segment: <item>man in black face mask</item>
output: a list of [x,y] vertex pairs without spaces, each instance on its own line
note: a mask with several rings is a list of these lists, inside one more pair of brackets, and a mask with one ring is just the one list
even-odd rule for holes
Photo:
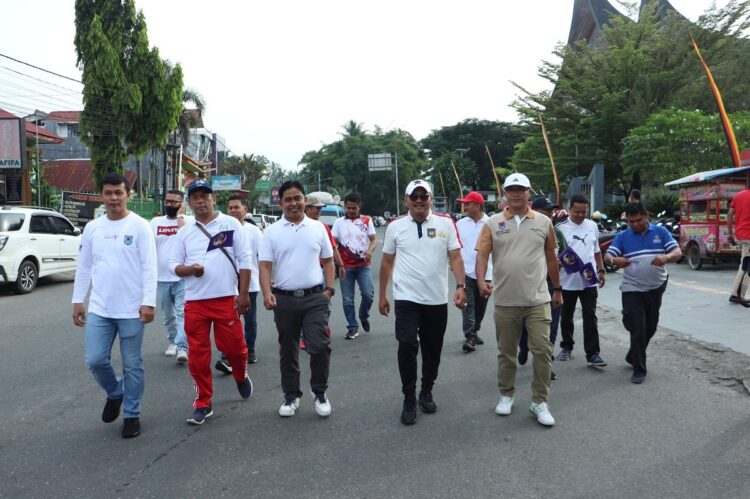
[[158,276],[157,298],[160,304],[167,336],[168,345],[164,355],[175,357],[178,363],[183,364],[188,361],[188,347],[184,329],[183,311],[184,307],[184,281],[170,270],[168,263],[170,254],[172,250],[173,237],[186,222],[184,214],[185,210],[183,203],[184,194],[178,190],[169,190],[165,197],[164,205],[166,216],[162,216],[152,219],[151,226],[156,240],[157,252]]

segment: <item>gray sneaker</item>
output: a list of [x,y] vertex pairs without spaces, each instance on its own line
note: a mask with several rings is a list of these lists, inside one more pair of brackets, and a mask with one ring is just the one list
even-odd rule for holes
[[559,353],[557,357],[558,362],[559,361],[566,361],[572,358],[572,351],[568,349],[563,348]]

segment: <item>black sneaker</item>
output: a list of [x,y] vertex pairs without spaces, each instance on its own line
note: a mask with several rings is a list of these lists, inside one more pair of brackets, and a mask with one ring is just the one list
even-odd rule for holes
[[484,341],[477,335],[479,334],[474,334],[474,341],[476,345],[483,345],[484,343]]
[[362,320],[361,323],[362,329],[366,332],[370,332],[371,327],[370,324],[369,320]]
[[590,367],[603,367],[607,366],[607,362],[603,360],[599,354],[595,354],[590,357],[589,358],[587,362]]
[[474,335],[470,335],[468,336],[467,336],[464,342],[462,347],[464,352],[468,353],[471,352],[475,351],[476,347],[475,337]]
[[401,416],[401,422],[405,425],[412,425],[416,423],[417,416],[416,407],[416,399],[413,394],[409,397],[406,397],[403,403],[403,408]]
[[139,436],[141,430],[140,425],[140,421],[138,417],[133,418],[124,418],[123,423],[121,427],[121,434],[122,438],[133,438]]
[[247,373],[243,381],[237,383],[238,390],[242,398],[245,399],[249,398],[253,392],[253,385]]
[[222,359],[219,359],[215,364],[215,369],[221,372],[226,375],[228,375],[232,373],[232,368],[226,360]]
[[350,339],[355,339],[358,335],[358,331],[353,329],[349,329],[345,336],[345,339],[352,340]]
[[551,380],[556,380],[557,378],[557,376],[554,371],[551,371]]
[[431,392],[427,391],[420,391],[418,400],[418,404],[421,409],[423,413],[436,413],[437,407],[433,399]]
[[108,423],[114,422],[119,416],[121,407],[123,401],[123,397],[121,395],[119,398],[113,399],[107,398],[102,414],[101,418],[103,422]]
[[249,364],[253,364],[258,362],[258,359],[255,353],[253,352],[248,352],[247,363]]
[[639,372],[634,372],[630,379],[631,382],[635,384],[639,384],[643,382],[644,381],[646,377],[646,373],[638,371]]
[[527,363],[528,359],[528,350],[519,350],[518,355],[518,364],[520,365],[524,365]]
[[205,421],[205,420],[213,415],[212,406],[201,408],[196,409],[191,417],[187,419],[187,423],[193,425],[202,425]]

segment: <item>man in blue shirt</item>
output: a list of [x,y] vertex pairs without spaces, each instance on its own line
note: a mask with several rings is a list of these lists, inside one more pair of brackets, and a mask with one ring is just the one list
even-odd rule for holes
[[622,300],[623,324],[630,333],[630,348],[625,360],[633,366],[634,371],[630,380],[634,383],[642,383],[646,376],[646,349],[657,328],[662,297],[667,285],[668,275],[665,264],[678,261],[682,255],[680,248],[666,228],[650,224],[647,210],[641,202],[627,204],[625,213],[629,228],[615,237],[605,256],[605,261],[625,270],[621,286]]

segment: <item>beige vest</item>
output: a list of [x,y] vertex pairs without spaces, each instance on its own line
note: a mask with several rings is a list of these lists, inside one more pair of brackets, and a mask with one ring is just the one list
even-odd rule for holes
[[550,295],[546,284],[547,266],[545,247],[555,248],[556,242],[553,225],[548,217],[529,209],[526,216],[519,226],[514,218],[507,210],[491,217],[482,231],[476,248],[490,250],[493,264],[493,282],[495,306],[534,306],[550,302]]

